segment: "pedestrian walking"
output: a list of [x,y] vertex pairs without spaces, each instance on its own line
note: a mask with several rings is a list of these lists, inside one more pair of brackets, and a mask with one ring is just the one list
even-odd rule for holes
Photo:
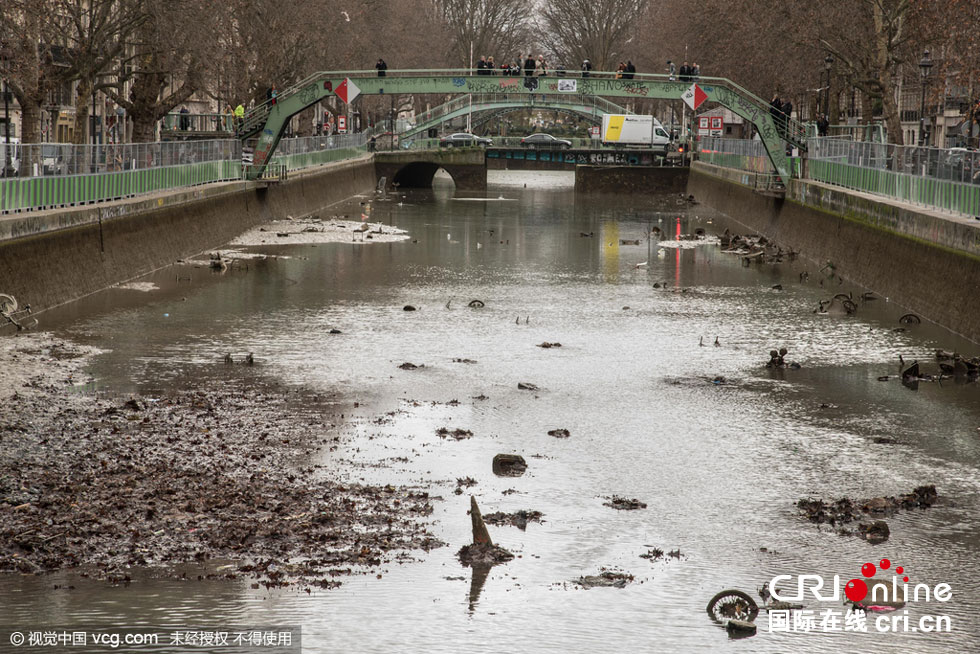
[[377,73],[377,77],[386,77],[386,72],[388,67],[385,61],[381,58],[379,58],[375,66]]
[[235,125],[236,130],[241,129],[244,125],[244,116],[245,110],[243,104],[239,103],[236,107],[234,111]]
[[189,112],[186,106],[182,106],[179,112],[180,114],[180,118],[179,122],[181,131],[189,131],[190,127],[190,120],[188,116]]

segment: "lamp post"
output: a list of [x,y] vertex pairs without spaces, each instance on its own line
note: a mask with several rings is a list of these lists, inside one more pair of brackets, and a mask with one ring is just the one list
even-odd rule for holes
[[824,111],[823,113],[829,117],[830,111],[829,104],[829,100],[831,80],[831,70],[834,59],[832,55],[828,53],[824,59],[826,75],[827,76],[826,85],[824,89]]
[[920,108],[920,145],[926,143],[925,110],[925,99],[926,81],[930,74],[933,65],[928,48],[924,54],[918,65],[919,65],[922,80],[922,84]]

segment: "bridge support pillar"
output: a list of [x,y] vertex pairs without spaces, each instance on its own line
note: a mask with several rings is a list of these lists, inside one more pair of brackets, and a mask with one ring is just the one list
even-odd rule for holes
[[431,188],[434,176],[440,168],[446,171],[452,178],[458,191],[479,192],[485,191],[487,186],[486,177],[487,168],[485,154],[481,149],[469,151],[432,151],[377,153],[374,158],[376,178],[380,181],[384,177],[387,189],[400,188]]

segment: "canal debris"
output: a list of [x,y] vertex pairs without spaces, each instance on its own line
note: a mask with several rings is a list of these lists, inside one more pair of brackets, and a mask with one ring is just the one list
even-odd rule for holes
[[482,517],[488,523],[497,526],[514,526],[522,530],[526,530],[528,522],[542,522],[543,515],[540,511],[528,510],[519,510],[511,513],[499,512],[490,513]]
[[545,349],[558,348],[562,347],[562,344],[559,342],[542,342],[536,346]]
[[473,299],[468,303],[468,307],[473,308],[484,308],[486,304],[482,301],[477,299]]
[[666,561],[673,559],[679,560],[682,558],[682,554],[679,548],[670,551],[665,553],[663,549],[655,547],[649,549],[646,553],[638,555],[641,558],[653,561],[657,561],[662,559]]
[[465,477],[461,478],[457,478],[456,482],[457,486],[453,494],[459,495],[463,493],[463,489],[471,487],[477,485],[478,482],[474,479],[470,477]]
[[[836,527],[841,535],[858,535],[873,544],[884,542],[889,536],[888,526],[880,517],[892,516],[901,510],[926,509],[936,504],[939,498],[935,485],[926,485],[917,487],[909,493],[898,496],[880,496],[863,500],[853,500],[845,497],[831,502],[808,498],[797,501],[797,507],[803,516],[813,523],[830,525]],[[855,522],[857,532],[853,532],[845,527]],[[869,518],[876,518],[868,522],[861,522]]]
[[636,246],[640,245],[640,239],[620,239],[619,244],[623,246],[635,245]]
[[602,587],[622,589],[635,580],[634,576],[628,573],[611,571],[603,568],[598,575],[582,576],[572,582],[585,589],[589,589]]
[[709,601],[706,607],[707,614],[716,622],[727,625],[729,621],[735,620],[752,624],[759,613],[759,607],[753,598],[745,592],[735,589],[726,589],[713,596]]
[[[799,363],[793,362],[786,363],[785,357],[788,353],[788,349],[786,347],[782,347],[777,350],[770,350],[769,354],[770,358],[766,365],[767,368],[782,368],[799,369],[802,367]],[[820,408],[828,408],[823,406]]]
[[820,300],[816,309],[812,312],[815,314],[838,315],[851,315],[857,311],[857,304],[852,301],[847,295],[839,294],[832,298],[825,300]]
[[519,390],[540,391],[539,387],[534,384],[525,382],[519,382],[517,386]]
[[397,367],[401,369],[409,371],[417,370],[425,367],[424,364],[419,364],[417,365],[410,362],[404,362]]
[[454,363],[471,364],[476,364],[477,362],[478,361],[466,358],[454,358],[453,361]]
[[[238,246],[256,246],[272,242],[278,245],[311,244],[350,242],[355,238],[360,241],[393,242],[410,239],[409,235],[403,230],[386,224],[347,220],[341,220],[339,216],[326,221],[317,216],[312,216],[304,219],[274,221],[247,231],[235,239],[231,244]],[[275,240],[269,239],[270,234],[275,234]]]
[[872,544],[879,544],[887,541],[890,535],[890,530],[886,522],[882,520],[876,520],[869,524],[859,524],[857,530],[859,535]]
[[336,584],[330,577],[380,565],[401,552],[430,549],[443,545],[429,534],[423,521],[433,509],[427,492],[410,487],[339,482],[326,477],[315,462],[321,443],[321,406],[310,396],[284,391],[255,379],[232,390],[176,392],[165,397],[134,396],[122,402],[67,392],[63,381],[22,388],[0,405],[0,423],[6,426],[0,451],[0,570],[39,573],[76,567],[101,580],[124,581],[129,566],[154,566],[163,574],[181,575],[178,563],[228,559],[235,567],[232,572],[201,571],[206,578],[256,576],[273,586],[324,581]]
[[488,567],[512,560],[515,556],[505,549],[494,544],[491,538],[474,496],[471,496],[471,506],[469,512],[471,516],[473,542],[463,547],[456,553],[462,565],[472,567]]
[[460,428],[458,428],[451,430],[445,427],[441,427],[436,430],[436,434],[441,438],[445,439],[462,440],[470,438],[473,436],[472,431]]
[[899,318],[899,322],[902,324],[911,325],[917,325],[921,324],[921,318],[915,314],[909,313],[904,315]]
[[604,499],[610,500],[602,504],[605,506],[620,510],[635,510],[647,508],[647,504],[642,502],[637,499],[631,499],[613,495]]
[[403,311],[409,312],[417,310],[415,306],[411,305],[406,305],[403,307]]
[[558,429],[554,429],[547,432],[549,436],[562,439],[571,437],[569,430],[562,428]]
[[527,468],[526,462],[522,456],[518,455],[501,453],[494,456],[492,464],[493,473],[499,476],[516,477],[522,476]]

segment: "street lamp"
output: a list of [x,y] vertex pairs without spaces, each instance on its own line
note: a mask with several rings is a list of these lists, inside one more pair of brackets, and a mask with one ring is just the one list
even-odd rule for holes
[[920,144],[925,144],[926,140],[926,135],[925,118],[924,114],[925,110],[925,99],[926,81],[930,74],[933,66],[930,56],[930,51],[926,49],[923,56],[918,65],[919,66],[922,80],[922,85],[920,109]]
[[824,60],[827,77],[826,85],[824,91],[825,95],[824,100],[824,112],[828,117],[830,113],[829,104],[829,99],[831,80],[831,71],[834,60],[833,56],[828,53]]

